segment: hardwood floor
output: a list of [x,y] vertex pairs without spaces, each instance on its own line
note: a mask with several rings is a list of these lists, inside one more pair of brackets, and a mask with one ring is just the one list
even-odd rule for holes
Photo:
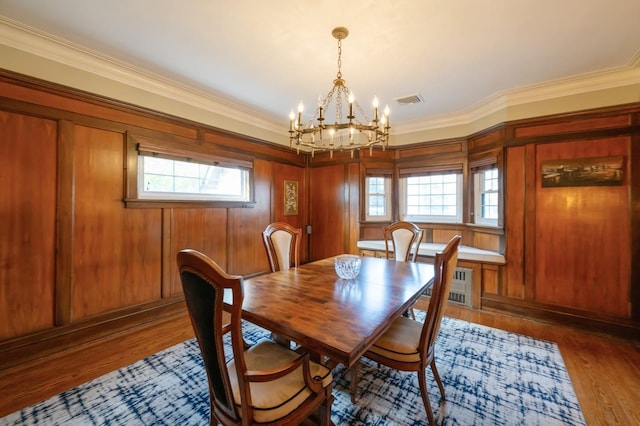
[[[506,314],[473,310],[450,304],[444,315],[553,342],[558,344],[586,421],[588,425],[640,425],[640,335],[637,341],[626,341],[599,334],[587,332],[560,324],[552,324]],[[415,307],[426,310],[426,301],[421,300]]]

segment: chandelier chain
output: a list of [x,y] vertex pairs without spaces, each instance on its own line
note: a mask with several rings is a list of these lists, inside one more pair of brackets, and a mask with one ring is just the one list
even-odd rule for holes
[[341,61],[341,55],[342,51],[341,46],[342,40],[340,39],[338,39],[338,56],[337,65],[338,67],[337,78],[340,79],[342,78],[341,67],[342,62]]
[[342,122],[343,117],[342,116],[342,100],[343,96],[341,94],[341,89],[345,86],[340,86],[342,87],[338,87],[338,94],[336,100],[335,108],[336,112],[335,111],[336,122]]

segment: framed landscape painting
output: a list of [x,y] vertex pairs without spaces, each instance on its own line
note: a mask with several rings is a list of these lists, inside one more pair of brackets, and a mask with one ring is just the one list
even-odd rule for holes
[[601,186],[622,185],[623,181],[624,156],[612,156],[610,157],[601,157],[543,161],[541,166],[542,180],[542,187],[561,187],[584,186]]

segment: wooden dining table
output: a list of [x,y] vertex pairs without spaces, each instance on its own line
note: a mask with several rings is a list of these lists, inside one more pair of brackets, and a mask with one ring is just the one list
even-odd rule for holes
[[293,268],[246,279],[243,284],[244,298],[242,313],[243,319],[269,330],[276,335],[290,339],[313,353],[320,354],[349,367],[353,366],[366,351],[388,328],[393,320],[409,309],[432,283],[434,274],[433,264],[397,261],[380,258],[363,257],[360,272],[356,278],[349,280],[339,279],[334,268],[334,258],[332,257]]

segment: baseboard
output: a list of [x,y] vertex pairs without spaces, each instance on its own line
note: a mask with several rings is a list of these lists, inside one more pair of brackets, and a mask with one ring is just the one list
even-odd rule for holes
[[551,305],[537,304],[520,300],[493,295],[484,295],[481,300],[482,310],[504,312],[542,321],[571,326],[584,331],[593,332],[630,341],[636,344],[640,344],[640,322],[597,314],[591,315],[587,312]]

